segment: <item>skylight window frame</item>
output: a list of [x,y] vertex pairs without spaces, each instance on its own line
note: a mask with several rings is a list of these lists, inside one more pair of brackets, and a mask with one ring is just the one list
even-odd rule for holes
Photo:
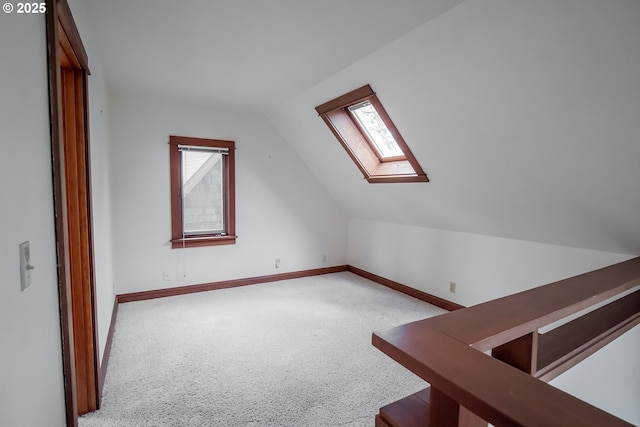
[[[373,90],[368,84],[339,97],[320,105],[315,108],[318,113],[363,174],[364,178],[370,183],[417,182],[429,182],[428,178]],[[385,158],[379,154],[375,146],[349,108],[365,101],[370,101],[404,155],[402,158]]]

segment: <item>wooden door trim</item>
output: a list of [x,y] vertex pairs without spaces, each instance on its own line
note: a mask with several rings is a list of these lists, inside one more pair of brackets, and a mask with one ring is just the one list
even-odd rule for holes
[[70,269],[74,338],[77,403],[79,416],[98,408],[97,371],[97,355],[94,323],[95,319],[94,313],[95,299],[93,288],[93,263],[91,257],[89,182],[87,166],[86,124],[84,70],[63,67],[61,71],[63,111],[64,156],[67,220],[69,245]]
[[[49,0],[47,7],[48,15],[56,15],[52,18],[56,18],[52,24],[59,25],[64,34],[59,32],[59,38],[57,46],[61,44],[67,54],[72,53],[78,61],[78,68],[89,71],[88,62],[88,57],[80,36],[72,16],[71,11],[66,0]],[[51,14],[52,8],[55,8],[55,13]]]
[[77,404],[76,399],[74,347],[71,302],[71,291],[69,269],[69,255],[67,237],[66,201],[64,187],[64,175],[61,116],[62,107],[59,65],[61,61],[59,49],[58,12],[57,0],[46,0],[47,12],[46,16],[49,94],[49,105],[51,140],[53,193],[54,205],[57,260],[57,267],[60,313],[63,372],[67,426],[77,427]]
[[81,122],[78,127],[85,149],[81,160],[86,168],[79,183],[86,189],[86,198],[83,203],[86,208],[86,238],[88,245],[86,262],[89,287],[89,332],[92,345],[90,357],[93,361],[93,373],[95,389],[90,395],[90,399],[95,400],[95,408],[99,407],[101,390],[99,382],[98,368],[99,354],[96,323],[95,292],[95,276],[93,258],[93,238],[91,212],[89,138],[88,117],[87,78],[89,73],[87,56],[66,0],[46,0],[47,13],[46,22],[51,143],[52,172],[57,260],[61,331],[62,359],[67,426],[77,427],[78,407],[78,391],[76,387],[77,376],[73,316],[73,298],[71,276],[71,264],[67,205],[64,132],[63,116],[62,67],[73,69],[77,71],[75,87],[81,92],[80,105],[76,99],[75,107],[80,113],[78,118]]
[[104,378],[101,374],[100,355],[100,344],[98,332],[97,300],[96,291],[95,261],[94,243],[92,189],[91,184],[92,180],[91,167],[91,155],[89,110],[89,94],[88,77],[90,73],[88,68],[83,68],[83,77],[82,81],[84,97],[84,106],[85,158],[86,192],[87,208],[87,220],[88,228],[87,233],[90,282],[90,296],[92,303],[92,307],[91,314],[92,334],[94,346],[94,369],[96,393],[96,410],[101,407],[103,383]]

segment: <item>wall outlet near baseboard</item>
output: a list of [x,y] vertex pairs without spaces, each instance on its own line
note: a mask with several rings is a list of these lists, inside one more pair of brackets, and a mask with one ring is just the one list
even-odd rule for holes
[[449,283],[449,292],[452,293],[456,293],[456,283],[451,281]]
[[163,281],[168,281],[170,280],[169,273],[165,272],[163,272]]
[[327,256],[328,255],[324,254],[322,256],[322,262],[325,263],[327,262]]
[[281,260],[279,259],[275,259],[275,268],[277,269],[281,268],[280,267]]

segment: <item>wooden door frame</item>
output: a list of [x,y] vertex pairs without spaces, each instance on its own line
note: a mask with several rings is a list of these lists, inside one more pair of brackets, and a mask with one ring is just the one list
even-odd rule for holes
[[[46,21],[52,166],[55,222],[63,368],[67,426],[76,427],[79,410],[78,399],[80,395],[89,402],[88,406],[90,410],[98,409],[101,401],[101,388],[99,370],[99,357],[96,314],[91,194],[88,105],[88,78],[89,72],[87,56],[68,4],[66,0],[46,0],[47,14]],[[70,225],[68,212],[67,175],[65,157],[65,129],[64,116],[65,108],[72,108],[77,122],[77,135],[82,153],[70,167],[80,166],[81,178],[78,183],[85,196],[79,210],[83,216],[82,225]],[[74,244],[69,237],[70,227],[84,227],[82,241],[86,248],[86,256],[81,260],[71,258],[71,250]],[[63,67],[71,72],[76,91],[73,101],[64,106],[63,79]],[[78,262],[82,262],[81,269],[86,273],[87,281],[82,285],[85,298],[79,298],[71,280],[72,272]],[[76,360],[86,363],[89,380],[85,380],[87,373],[77,375]],[[88,323],[74,326],[73,316],[80,310]]]

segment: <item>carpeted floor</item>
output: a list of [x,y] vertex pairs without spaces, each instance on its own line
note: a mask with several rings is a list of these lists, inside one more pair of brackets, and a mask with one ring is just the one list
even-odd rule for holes
[[446,312],[441,309],[396,292],[350,273],[345,272],[321,276],[123,304],[119,308],[104,390],[102,409],[80,418],[80,427],[175,426],[301,426],[372,426],[375,415],[380,407],[424,388],[427,384],[403,368],[371,345],[371,332]]

